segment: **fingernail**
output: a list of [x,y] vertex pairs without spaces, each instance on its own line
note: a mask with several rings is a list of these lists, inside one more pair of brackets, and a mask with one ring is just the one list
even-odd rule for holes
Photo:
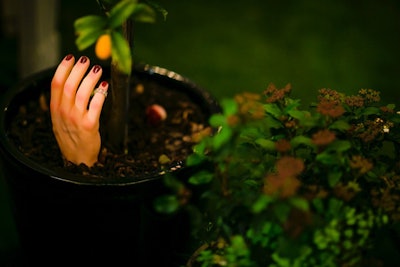
[[101,84],[102,87],[104,87],[108,86],[108,82],[104,81],[102,81]]
[[65,58],[66,61],[68,61],[73,58],[73,55],[72,54],[68,54]]
[[96,64],[93,68],[93,72],[96,73],[97,73],[101,70],[101,66],[97,65]]
[[86,56],[82,56],[80,60],[80,64],[81,62],[82,64],[86,62],[87,62],[88,58]]

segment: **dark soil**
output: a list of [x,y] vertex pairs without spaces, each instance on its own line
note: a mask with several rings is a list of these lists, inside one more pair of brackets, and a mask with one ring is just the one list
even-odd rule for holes
[[[45,88],[39,99],[34,99],[20,107],[17,115],[12,121],[9,131],[10,137],[23,154],[47,168],[57,170],[61,169],[80,174],[105,177],[112,179],[114,177],[140,177],[144,175],[182,167],[183,162],[191,152],[199,134],[209,133],[209,127],[207,127],[208,115],[194,100],[181,90],[176,90],[147,79],[143,79],[133,86],[131,97],[129,132],[128,154],[117,154],[110,151],[107,147],[103,146],[99,158],[99,162],[90,168],[82,164],[78,166],[64,162],[53,134],[48,104],[49,100],[49,89]],[[158,104],[164,107],[167,112],[167,118],[158,125],[151,125],[146,118],[145,109],[152,104]],[[140,90],[141,84],[145,90]]]

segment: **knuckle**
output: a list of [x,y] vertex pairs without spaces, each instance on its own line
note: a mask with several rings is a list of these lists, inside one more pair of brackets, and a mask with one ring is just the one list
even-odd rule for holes
[[68,109],[64,107],[60,107],[59,112],[61,118],[65,121],[72,121],[74,116],[73,116],[72,112]]
[[85,98],[83,95],[84,94],[79,93],[79,90],[77,94],[76,93],[76,97],[75,99],[76,103],[83,104],[84,104]]
[[52,81],[51,82],[51,87],[52,89],[61,87],[62,85],[61,79],[60,81],[57,77],[53,77]]
[[64,87],[64,91],[69,94],[73,94],[71,93],[74,92],[76,90],[75,85],[72,84],[67,82],[68,83],[65,83]]

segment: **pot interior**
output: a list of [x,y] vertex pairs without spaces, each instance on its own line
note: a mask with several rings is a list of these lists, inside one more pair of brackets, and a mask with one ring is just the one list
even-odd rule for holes
[[[17,124],[28,123],[20,120],[19,113],[30,113],[30,106],[35,102],[42,101],[42,106],[48,109],[50,96],[50,83],[56,68],[52,68],[41,72],[25,80],[7,92],[3,100],[1,108],[4,112],[1,115],[1,149],[5,155],[37,172],[62,182],[84,185],[112,185],[117,186],[141,183],[151,180],[157,180],[166,173],[183,172],[187,169],[184,158],[173,160],[166,166],[156,166],[151,170],[137,171],[133,174],[123,172],[119,175],[109,170],[103,173],[95,169],[94,174],[72,168],[64,168],[60,153],[56,148],[42,147],[38,144],[33,143],[30,145],[38,150],[46,150],[51,159],[41,163],[42,158],[35,157],[22,149],[22,141],[30,130],[38,135],[45,131],[51,131],[51,125],[43,126],[40,130],[28,128],[22,137],[15,138],[11,130]],[[190,124],[198,124],[202,128],[208,127],[208,119],[211,115],[220,111],[220,107],[211,94],[188,79],[179,74],[157,66],[141,65],[135,67],[132,74],[133,80],[132,84],[137,86],[137,83],[147,84],[154,87],[159,85],[162,91],[153,94],[148,101],[163,101],[163,94],[169,90],[174,90],[176,104],[186,98],[195,104],[196,110],[188,110],[189,116],[197,115],[197,121]],[[163,128],[153,129],[136,128],[136,120],[129,129],[135,132],[141,132],[144,139],[148,135],[146,131],[162,132]],[[140,158],[132,157],[132,166],[145,164]],[[165,131],[172,133],[177,125],[171,123]],[[173,139],[169,145],[171,149],[181,141]],[[109,68],[104,68],[103,80],[108,78],[106,74],[110,73]],[[139,145],[143,148],[152,144],[149,140]],[[179,110],[177,105],[172,105],[170,110]],[[58,162],[58,167],[54,167],[48,162]],[[137,94],[133,85],[131,94]],[[181,135],[187,138],[191,133]],[[132,116],[134,120],[141,116]],[[104,164],[97,169],[105,168]],[[136,153],[136,149],[132,149],[132,153]],[[141,111],[145,109],[142,103]],[[138,94],[134,97],[143,97]],[[132,106],[137,106],[135,101]],[[190,154],[190,150],[185,153]],[[32,142],[36,142],[34,138]],[[35,151],[33,147],[31,151]]]

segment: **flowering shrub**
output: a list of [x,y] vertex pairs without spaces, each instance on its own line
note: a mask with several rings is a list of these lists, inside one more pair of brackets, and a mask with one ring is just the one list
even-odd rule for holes
[[[395,104],[381,105],[379,92],[369,89],[361,89],[357,95],[349,96],[331,89],[320,89],[316,101],[307,109],[302,109],[300,100],[290,98],[291,85],[280,89],[271,83],[262,94],[243,93],[222,102],[223,113],[211,116],[210,125],[221,128],[217,134],[203,138],[194,148],[194,153],[187,159],[187,164],[195,167],[196,172],[185,182],[168,176],[166,182],[176,193],[159,199],[155,206],[161,211],[173,211],[180,208],[187,209],[193,216],[193,232],[207,246],[196,257],[197,266],[382,266],[385,257],[375,252],[384,238],[393,250],[390,233],[396,233],[400,218],[400,175],[399,171],[400,165],[398,150],[400,134],[400,116],[395,110]],[[189,196],[200,194],[199,199]]]

